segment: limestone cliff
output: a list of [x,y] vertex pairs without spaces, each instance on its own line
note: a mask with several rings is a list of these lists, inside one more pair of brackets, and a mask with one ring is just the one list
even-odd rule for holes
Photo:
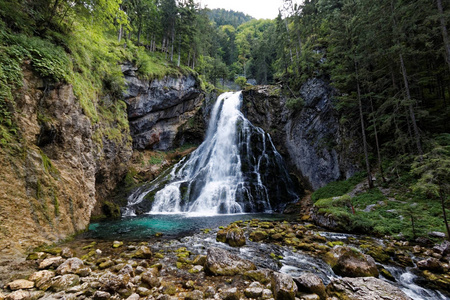
[[293,112],[288,110],[285,105],[286,99],[273,87],[256,87],[244,91],[244,105],[247,116],[254,124],[261,127],[272,135],[273,140],[278,149],[285,157],[290,165],[303,180],[304,185],[315,190],[333,181],[350,177],[358,170],[360,148],[357,137],[345,126],[339,123],[339,114],[333,103],[335,92],[327,83],[319,79],[310,79],[302,87],[300,91],[304,104],[300,111]]
[[112,101],[106,97],[97,102],[99,120],[94,122],[86,116],[73,93],[72,86],[63,84],[56,85],[35,76],[27,65],[25,65],[23,87],[15,93],[15,100],[13,104],[14,115],[17,131],[15,142],[3,145],[0,151],[0,176],[1,180],[0,209],[0,255],[20,253],[33,247],[63,239],[86,228],[96,201],[107,196],[127,171],[127,163],[132,154],[124,103]]
[[138,78],[135,73],[136,69],[130,64],[124,64],[121,69],[125,75],[127,90],[124,96],[126,102],[128,106],[128,115],[131,133],[133,140],[133,148],[140,150],[146,149],[159,150],[165,150],[175,147],[177,134],[188,123],[192,140],[199,143],[203,138],[203,131],[195,126],[205,127],[201,118],[197,120],[193,118],[200,108],[203,102],[203,94],[200,89],[198,81],[193,75],[184,75],[179,77],[167,76],[161,79],[146,80]]

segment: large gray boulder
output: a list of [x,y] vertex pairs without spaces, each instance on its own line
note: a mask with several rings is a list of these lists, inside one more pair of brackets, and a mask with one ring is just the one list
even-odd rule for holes
[[210,247],[207,252],[207,257],[205,265],[205,269],[208,273],[216,275],[226,275],[231,276],[239,274],[244,274],[246,271],[255,270],[256,266],[251,262],[243,259],[223,249],[215,247]]
[[336,246],[325,255],[324,260],[331,266],[333,270],[337,275],[351,277],[378,277],[379,273],[374,260],[371,256],[362,253],[353,248],[347,247]]
[[271,283],[273,295],[276,300],[294,300],[297,292],[297,286],[291,276],[287,274],[275,272],[272,275],[272,281]]
[[398,288],[382,280],[371,277],[367,277],[365,278],[344,278],[334,279],[327,287],[327,292],[330,297],[334,296],[340,299],[356,300],[369,299],[378,299],[401,300],[412,300],[407,295]]
[[299,292],[317,294],[322,300],[327,298],[326,292],[326,288],[321,278],[318,276],[312,273],[305,273],[298,276],[300,277],[293,278],[297,286]]

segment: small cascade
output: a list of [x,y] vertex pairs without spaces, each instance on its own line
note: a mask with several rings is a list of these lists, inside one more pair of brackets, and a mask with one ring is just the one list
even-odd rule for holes
[[161,176],[147,187],[134,192],[128,199],[128,206],[124,209],[125,215],[134,215],[139,212],[152,214],[185,213],[205,215],[279,211],[288,203],[297,201],[298,197],[293,188],[293,184],[284,164],[282,157],[276,150],[269,136],[261,129],[251,124],[240,111],[243,94],[239,93],[224,93],[218,99],[213,109],[205,141],[192,153],[188,159],[183,159],[171,170],[170,174]]

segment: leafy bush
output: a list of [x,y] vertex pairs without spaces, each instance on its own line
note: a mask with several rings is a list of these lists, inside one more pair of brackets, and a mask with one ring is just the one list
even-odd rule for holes
[[298,98],[291,98],[287,99],[287,100],[285,104],[288,109],[292,111],[299,111],[303,108],[304,104],[304,100],[300,97],[296,97]]
[[245,77],[241,76],[240,76],[235,79],[235,83],[240,86],[241,90],[242,89],[246,86],[247,80]]

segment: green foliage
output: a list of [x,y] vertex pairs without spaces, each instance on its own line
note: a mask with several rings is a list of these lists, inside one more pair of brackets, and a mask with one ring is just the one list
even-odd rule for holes
[[213,9],[207,12],[209,19],[213,22],[218,26],[230,25],[236,28],[242,24],[243,24],[253,19],[252,17],[241,12],[236,12],[232,10],[218,9]]
[[289,98],[286,100],[286,104],[285,104],[288,109],[294,112],[299,111],[303,108],[304,104],[304,100],[300,97],[296,97],[298,98]]
[[165,155],[163,153],[157,152],[153,155],[152,155],[148,162],[151,165],[158,165],[162,164],[165,159]]
[[325,186],[315,191],[312,195],[312,201],[315,202],[320,199],[335,197],[341,196],[351,191],[354,187],[357,184],[365,177],[365,173],[359,173],[349,179],[344,181],[340,181],[332,182]]
[[235,79],[235,83],[240,86],[241,90],[242,89],[246,86],[247,80],[245,77],[239,76],[241,77],[238,77]]

